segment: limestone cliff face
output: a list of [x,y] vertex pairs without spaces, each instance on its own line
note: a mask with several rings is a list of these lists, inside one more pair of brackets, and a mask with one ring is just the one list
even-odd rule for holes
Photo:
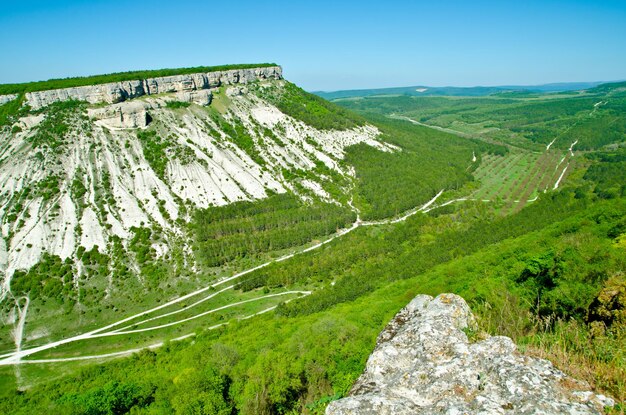
[[[61,282],[78,302],[70,314],[54,302],[43,308],[30,307],[24,343],[37,344],[57,340],[58,331],[49,326],[62,315],[64,327],[87,331],[93,320],[84,314],[99,315],[101,304],[127,304],[135,294],[169,290],[191,290],[205,286],[210,276],[198,267],[191,228],[196,210],[244,201],[253,201],[289,191],[304,201],[318,200],[339,204],[337,184],[346,189],[352,185],[354,169],[343,161],[348,147],[362,143],[382,151],[401,151],[396,147],[382,142],[378,129],[370,124],[343,130],[319,129],[280,111],[273,98],[285,92],[286,81],[280,79],[280,67],[151,79],[140,82],[77,88],[81,96],[55,90],[39,94],[40,104],[56,99],[87,97],[109,100],[95,105],[81,102],[43,107],[38,112],[20,111],[10,125],[0,127],[0,321],[0,348],[10,349],[19,313],[12,306],[22,307],[19,303],[28,271],[42,263],[62,263],[66,274]],[[163,264],[173,271],[161,272],[150,282],[146,277],[145,264]],[[139,257],[131,244],[141,237],[150,258]],[[342,185],[333,179],[332,170],[345,179]],[[192,102],[188,105],[167,105],[174,101]],[[97,270],[90,256],[98,257]],[[146,298],[146,307],[157,304]],[[145,95],[136,99],[125,99],[140,94]]]
[[435,298],[424,295],[418,296],[398,314],[379,336],[376,347],[369,359],[365,371],[353,387],[348,397],[331,403],[326,410],[326,415],[405,414],[601,414],[603,406],[613,406],[612,399],[591,392],[588,385],[570,378],[552,366],[549,361],[525,356],[517,352],[514,343],[508,337],[494,336],[472,344],[463,330],[475,325],[474,318],[468,306],[462,298],[452,294],[443,294]]
[[[190,92],[204,90],[222,85],[244,84],[255,80],[276,79],[282,79],[282,70],[279,66],[241,69],[161,77],[77,87],[26,93],[26,103],[35,111],[54,102],[72,99],[88,102],[92,104],[99,103],[105,103],[112,104],[146,95],[151,95],[165,93],[188,93],[182,97],[191,97]],[[0,105],[13,99],[18,95],[2,95],[0,99]],[[206,98],[206,95],[200,95],[199,99]],[[192,97],[187,99],[193,101]]]
[[0,95],[0,105],[4,105],[4,104],[17,98],[18,95],[16,94],[11,94],[7,95]]
[[[212,96],[210,88],[156,94],[112,104],[82,105],[64,112],[62,121],[67,127],[55,149],[40,140],[54,109],[43,108],[41,113],[24,115],[11,126],[0,128],[0,247],[0,302],[8,295],[15,270],[30,270],[47,253],[80,265],[79,251],[96,249],[103,254],[113,255],[115,240],[127,241],[134,236],[133,228],[148,228],[158,232],[160,241],[154,244],[155,256],[160,258],[178,251],[193,268],[192,246],[180,235],[185,235],[190,209],[220,206],[240,201],[262,199],[271,194],[292,191],[304,199],[314,197],[336,203],[324,188],[330,181],[327,175],[313,171],[320,163],[346,177],[353,173],[342,164],[346,147],[360,143],[368,144],[382,151],[395,151],[394,147],[379,141],[379,131],[370,125],[342,131],[317,129],[283,113],[264,97],[266,87],[279,92],[285,81],[272,79],[261,81],[258,86],[240,84],[258,76],[277,77],[280,73],[262,67],[262,76],[254,70],[206,75],[207,85],[238,81]],[[139,138],[139,133],[149,124],[156,137],[163,147],[158,154],[165,159],[160,170],[155,170],[155,158],[148,159],[147,142]],[[94,278],[87,283],[93,286],[96,293],[104,289],[113,298],[120,295],[113,280]],[[184,76],[155,81],[161,91],[186,87]],[[255,158],[235,139],[235,127],[253,141],[256,153]],[[284,171],[309,171],[307,179],[285,177]],[[188,107],[171,108],[167,105],[171,100],[193,102]],[[78,265],[73,269],[76,281],[86,274],[85,267]],[[0,328],[0,342],[10,336]],[[45,183],[51,183],[49,194],[43,191]],[[213,99],[214,108],[204,108]]]

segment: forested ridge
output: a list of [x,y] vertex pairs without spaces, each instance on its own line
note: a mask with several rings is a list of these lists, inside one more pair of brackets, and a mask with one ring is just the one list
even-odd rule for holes
[[384,153],[365,145],[357,145],[348,149],[346,161],[355,168],[357,184],[356,191],[356,199],[364,219],[375,219],[393,216],[410,209],[430,199],[442,189],[451,190],[458,189],[472,179],[472,154],[503,154],[507,151],[505,147],[480,141],[463,139],[447,133],[433,131],[402,121],[373,116],[371,119],[381,127],[382,139],[399,147],[403,151],[392,153]]
[[576,140],[578,148],[590,150],[614,143],[623,143],[626,135],[626,102],[623,84],[606,84],[584,91],[565,93],[497,93],[483,97],[457,97],[431,96],[419,97],[410,95],[362,97],[334,101],[341,106],[364,114],[402,115],[428,125],[451,129],[465,135],[495,140],[515,146],[537,149],[539,144],[546,145],[552,142],[555,147],[567,148]]

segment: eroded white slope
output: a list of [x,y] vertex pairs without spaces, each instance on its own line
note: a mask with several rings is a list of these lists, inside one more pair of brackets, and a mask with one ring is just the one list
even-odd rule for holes
[[[218,113],[215,109],[196,106],[174,110],[167,108],[168,95],[142,98],[143,105],[127,104],[148,112],[153,122],[146,128],[156,131],[159,137],[165,137],[171,143],[163,174],[159,174],[145,157],[144,144],[137,138],[138,128],[119,128],[119,123],[107,123],[106,119],[84,118],[86,114],[77,114],[68,122],[72,125],[63,146],[55,150],[44,147],[34,148],[30,140],[41,124],[44,115],[29,116],[20,120],[21,132],[13,133],[6,129],[0,133],[0,269],[3,281],[0,299],[7,295],[14,270],[27,270],[37,263],[44,253],[75,259],[79,247],[107,252],[111,249],[111,237],[118,236],[127,247],[134,228],[147,227],[158,230],[163,241],[153,246],[159,257],[170,251],[175,237],[185,234],[179,219],[188,221],[189,208],[222,205],[237,201],[265,198],[269,192],[278,193],[297,188],[324,199],[333,200],[325,189],[324,176],[315,176],[300,180],[298,186],[284,178],[284,170],[312,170],[319,162],[345,176],[351,172],[342,170],[339,163],[347,146],[363,142],[384,151],[394,151],[394,147],[379,141],[376,127],[366,126],[344,131],[321,131],[282,113],[277,108],[258,96],[239,88],[228,100],[228,110]],[[254,142],[260,158],[255,158],[236,144],[216,119],[241,125]],[[54,182],[50,189],[41,189],[46,180]],[[88,113],[106,114],[105,107]],[[271,137],[264,133],[265,128],[273,132]],[[80,274],[83,268],[76,266],[75,271]]]

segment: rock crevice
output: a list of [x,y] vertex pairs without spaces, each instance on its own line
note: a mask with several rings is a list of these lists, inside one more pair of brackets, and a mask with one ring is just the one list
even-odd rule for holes
[[326,410],[326,415],[372,414],[601,414],[604,406],[614,405],[612,399],[591,392],[588,384],[570,378],[546,360],[520,355],[510,337],[494,336],[473,343],[469,341],[466,331],[475,327],[475,320],[468,305],[461,297],[451,294],[443,294],[435,298],[424,295],[418,296],[399,312],[378,337],[376,348],[368,360],[365,371],[355,384],[347,397],[331,403]]

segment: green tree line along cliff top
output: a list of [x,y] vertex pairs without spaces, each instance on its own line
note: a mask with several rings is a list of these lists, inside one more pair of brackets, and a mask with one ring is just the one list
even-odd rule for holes
[[11,94],[15,94],[83,86],[144,79],[149,78],[170,76],[231,70],[259,68],[277,66],[275,63],[261,63],[257,64],[241,64],[210,66],[204,66],[181,68],[171,68],[152,70],[141,70],[89,76],[57,79],[24,83],[4,84],[0,84],[0,95]]

